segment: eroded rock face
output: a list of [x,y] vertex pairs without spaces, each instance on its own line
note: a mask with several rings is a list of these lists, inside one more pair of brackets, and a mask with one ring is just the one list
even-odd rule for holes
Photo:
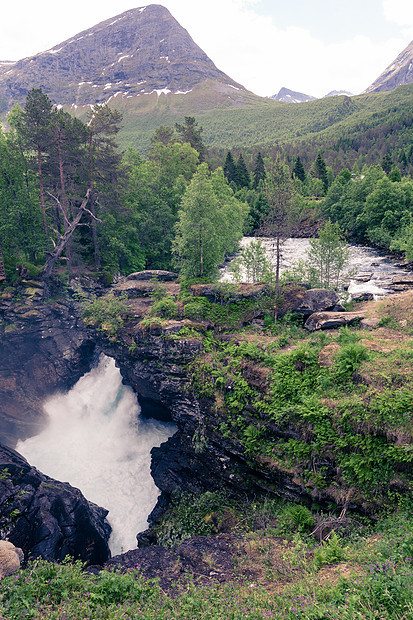
[[[66,483],[56,481],[43,474],[33,467],[20,455],[10,448],[0,445],[0,491],[2,502],[2,529],[6,531],[9,539],[16,547],[22,548],[28,557],[41,557],[48,560],[62,560],[68,555],[90,564],[103,564],[110,556],[108,544],[111,529],[105,518],[109,512],[86,500],[79,490]],[[15,510],[19,511],[16,518],[8,516]]]
[[61,301],[48,304],[25,301],[17,304],[4,300],[0,304],[0,436],[2,442],[14,448],[18,440],[37,434],[43,426],[42,404],[45,398],[56,391],[69,389],[84,373],[90,370],[95,346],[94,340],[84,327],[75,306],[69,301]]

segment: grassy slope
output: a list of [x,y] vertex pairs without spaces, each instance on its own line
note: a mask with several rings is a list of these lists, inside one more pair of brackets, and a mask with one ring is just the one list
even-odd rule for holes
[[[195,116],[204,130],[203,138],[207,146],[226,149],[236,146],[244,148],[259,145],[273,145],[279,142],[287,142],[318,137],[337,138],[357,130],[360,124],[370,127],[384,124],[388,119],[413,113],[413,85],[403,86],[391,92],[355,96],[350,98],[342,96],[322,99],[300,104],[286,104],[205,81],[191,92],[184,95],[158,94],[144,95],[137,98],[115,98],[109,103],[124,113],[124,124],[119,139],[123,147],[131,146],[141,151],[147,150],[150,144],[150,138],[159,125],[174,126],[175,122],[181,122],[185,115]],[[85,111],[79,108],[76,114],[83,115]]]

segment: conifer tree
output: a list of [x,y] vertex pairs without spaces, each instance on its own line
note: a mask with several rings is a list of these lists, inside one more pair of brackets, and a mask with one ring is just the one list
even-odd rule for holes
[[249,188],[251,183],[250,176],[243,157],[241,152],[240,154],[237,163],[236,169],[237,177],[236,183],[239,188],[245,187]]
[[198,152],[200,164],[205,161],[206,153],[206,148],[203,142],[202,137],[203,128],[198,126],[198,124],[194,117],[185,116],[183,125],[176,123],[175,128],[180,135],[183,142],[187,142]]
[[50,132],[53,105],[48,96],[43,92],[41,88],[33,88],[27,95],[25,104],[21,118],[21,122],[18,127],[26,144],[35,151],[39,186],[39,195],[42,212],[44,233],[47,234],[47,226],[44,187],[43,160],[43,156],[49,147],[51,142],[51,130]]
[[324,193],[327,193],[329,184],[328,181],[328,176],[326,164],[324,160],[320,151],[319,151],[313,166],[313,175],[322,181]]
[[305,169],[304,169],[300,156],[297,156],[293,170],[293,176],[303,182],[305,181],[306,177]]
[[237,182],[237,167],[234,161],[231,151],[228,151],[227,154],[223,169],[224,170],[224,174],[229,184],[233,183],[236,184]]
[[264,163],[261,152],[258,153],[255,163],[253,175],[253,189],[257,189],[259,185],[260,181],[264,181],[266,177],[266,172]]

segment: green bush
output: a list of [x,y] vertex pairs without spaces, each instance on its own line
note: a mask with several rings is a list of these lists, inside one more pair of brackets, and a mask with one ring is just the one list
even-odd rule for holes
[[357,342],[353,342],[344,346],[337,354],[335,360],[335,374],[338,381],[343,382],[349,379],[353,373],[357,371],[361,363],[369,359],[368,353],[365,347]]
[[174,298],[170,296],[166,296],[156,301],[153,305],[151,309],[151,316],[160,316],[164,318],[168,318],[173,319],[178,316],[178,305]]
[[111,297],[102,297],[92,302],[87,304],[82,313],[82,318],[87,326],[94,327],[99,331],[108,336],[112,339],[116,339],[119,331],[123,326],[128,312],[128,308],[123,299]]
[[346,558],[347,550],[342,545],[342,543],[335,532],[333,531],[328,541],[323,542],[321,546],[316,549],[314,553],[314,564],[317,569],[326,564],[334,563],[338,563],[342,561]]

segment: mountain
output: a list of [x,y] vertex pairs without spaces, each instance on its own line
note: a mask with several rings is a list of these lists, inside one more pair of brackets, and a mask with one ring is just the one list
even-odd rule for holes
[[78,34],[46,51],[14,63],[0,62],[0,110],[9,109],[13,103],[24,101],[27,92],[34,87],[42,87],[54,104],[82,106],[107,101],[113,97],[126,98],[153,93],[185,93],[206,80],[219,83],[224,90],[247,92],[243,87],[217,68],[204,52],[196,45],[186,30],[180,26],[167,9],[160,5],[149,5],[127,11]]
[[365,93],[379,92],[386,91],[390,91],[401,85],[409,84],[413,82],[413,40],[401,53],[369,87],[365,91]]
[[353,94],[348,91],[340,90],[333,90],[323,96],[326,97],[333,97],[345,95],[346,96],[353,96]]
[[311,101],[316,99],[315,97],[308,95],[295,91],[290,90],[284,87],[283,86],[277,94],[269,98],[279,101],[289,103],[301,103]]

